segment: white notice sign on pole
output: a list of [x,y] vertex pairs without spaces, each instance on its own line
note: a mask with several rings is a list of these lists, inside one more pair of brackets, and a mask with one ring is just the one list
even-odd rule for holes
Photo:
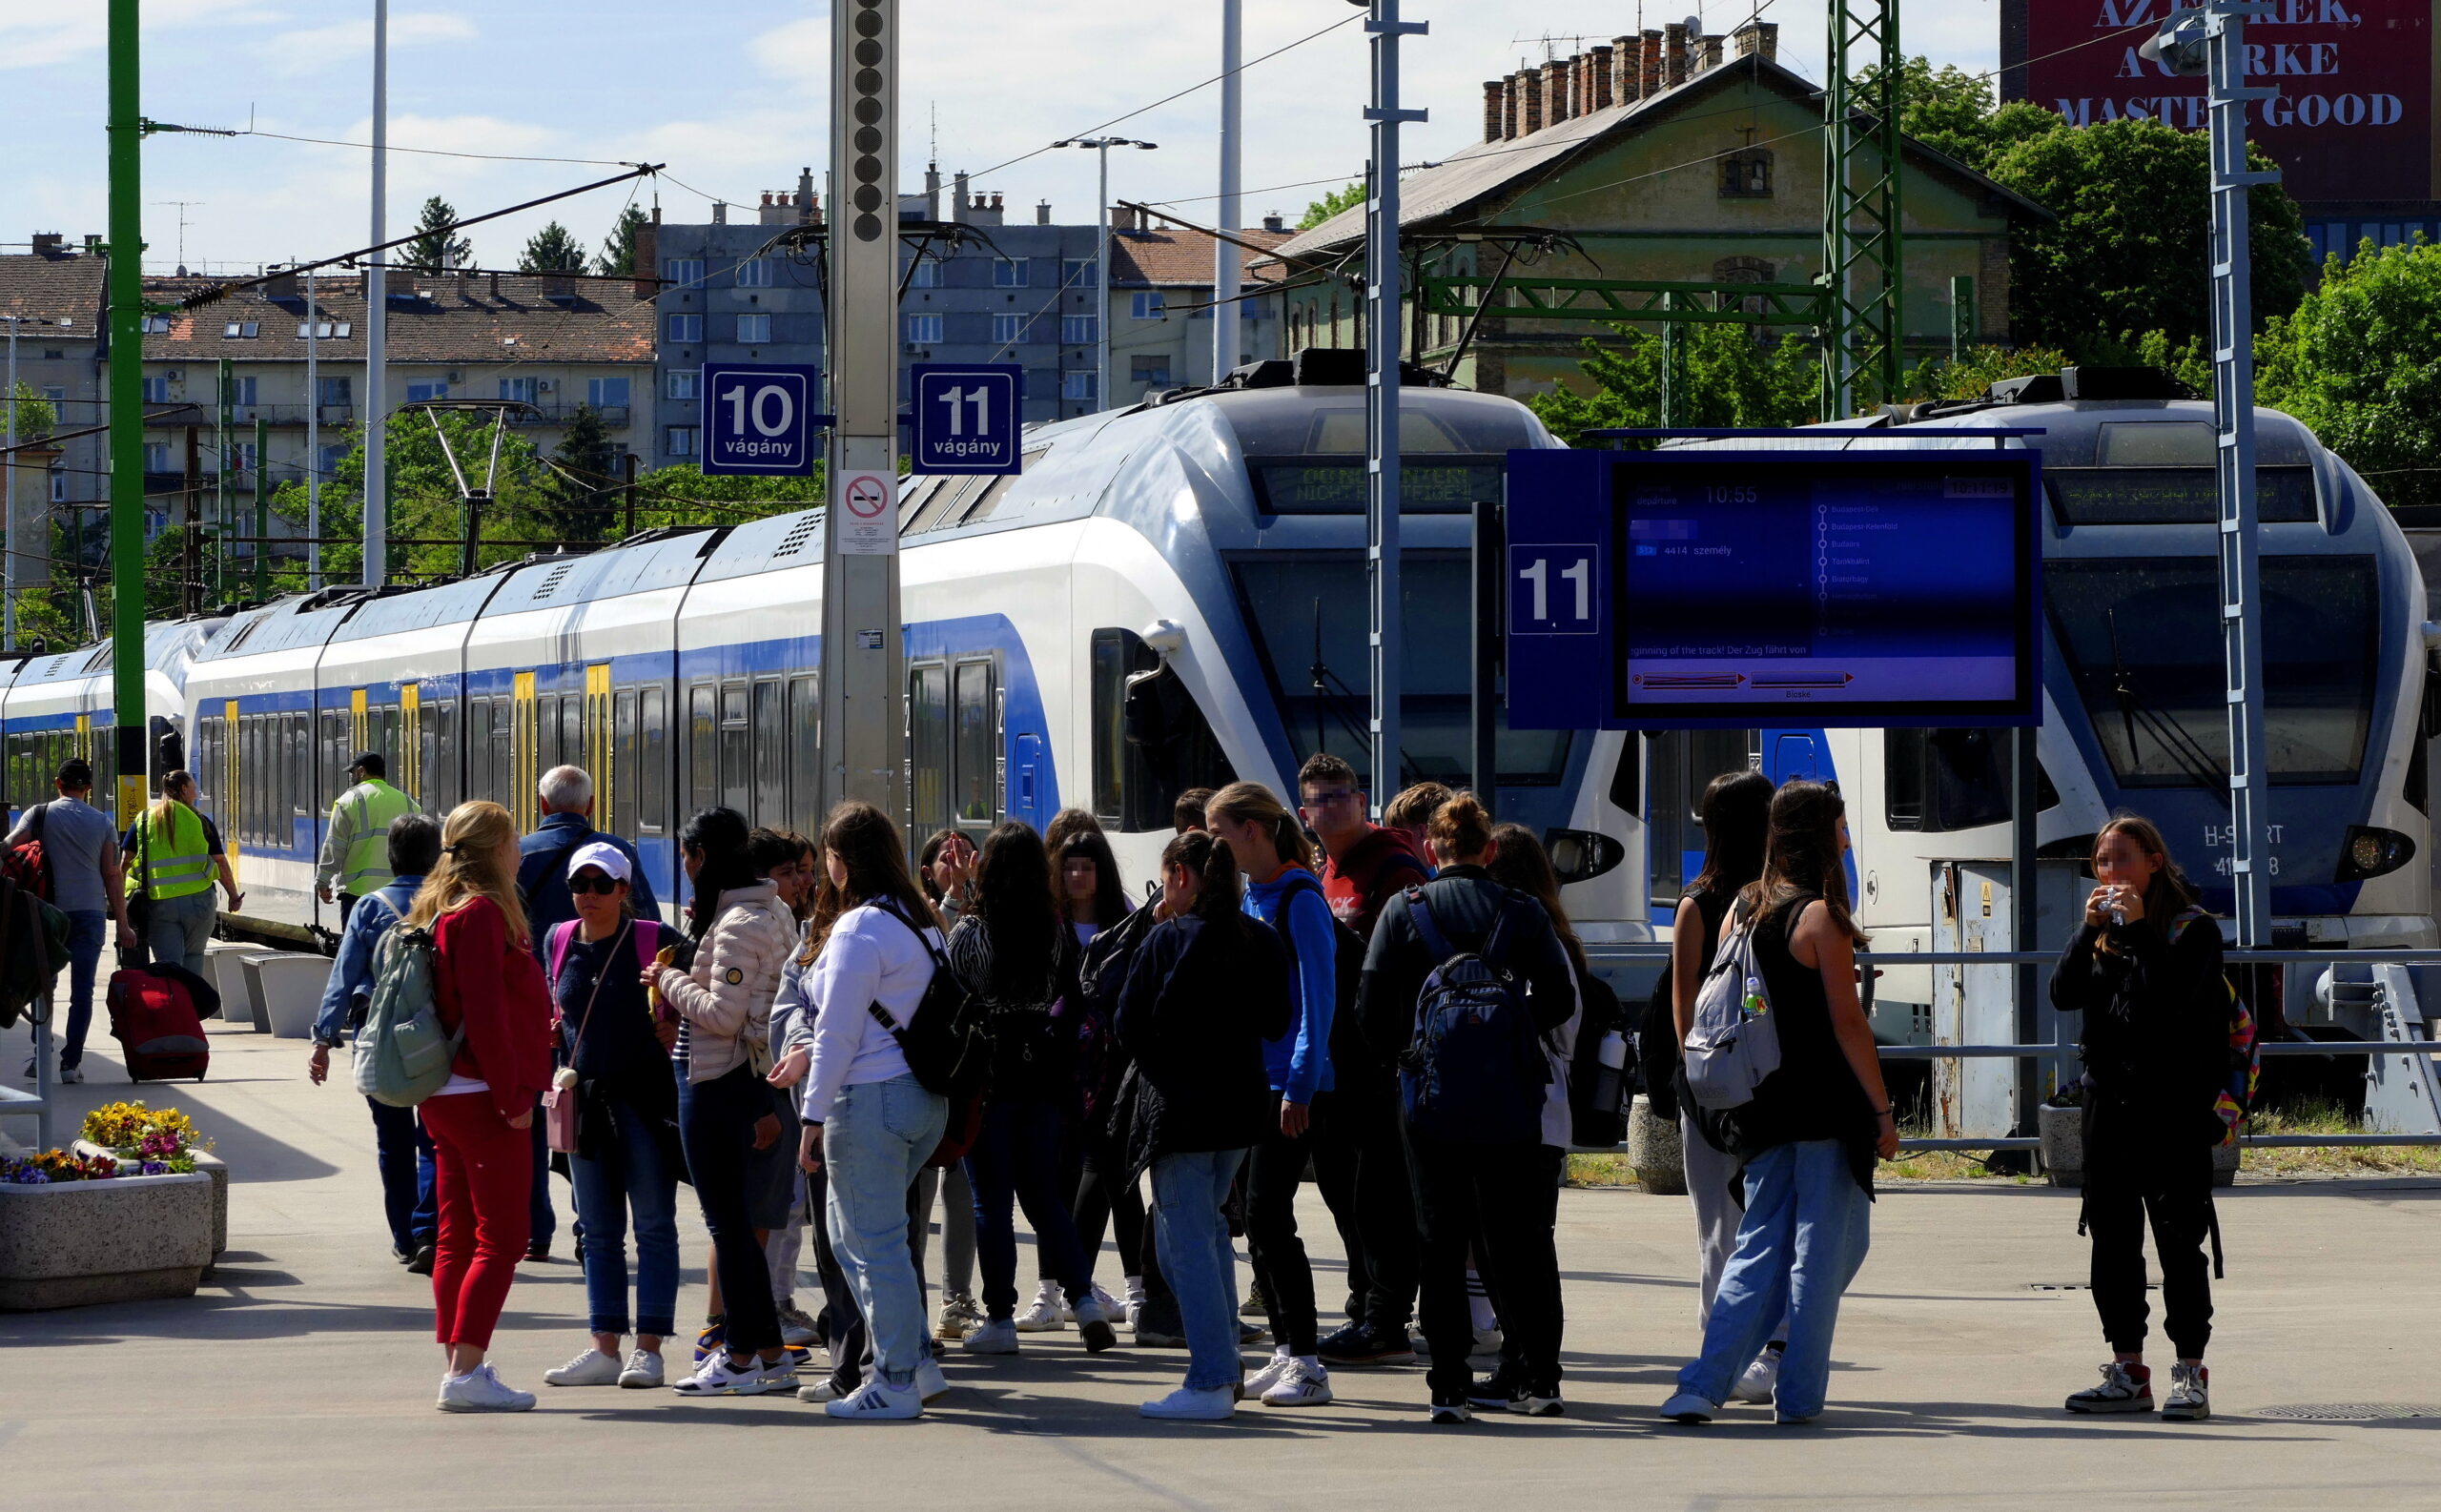
[[851,471],[841,473],[838,498],[842,507],[832,511],[832,526],[839,532],[838,551],[851,555],[895,555],[898,548],[896,498],[897,480],[893,474],[875,471]]

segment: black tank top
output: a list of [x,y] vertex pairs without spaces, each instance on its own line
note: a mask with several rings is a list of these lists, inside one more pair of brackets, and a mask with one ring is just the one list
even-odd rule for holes
[[1805,908],[1820,898],[1804,894],[1770,911],[1757,926],[1754,936],[1755,954],[1780,1034],[1781,1067],[1757,1089],[1755,1114],[1744,1120],[1754,1147],[1823,1138],[1863,1143],[1870,1172],[1870,1151],[1876,1121],[1873,1110],[1832,1029],[1827,998],[1819,971],[1797,962],[1789,950],[1789,938]]

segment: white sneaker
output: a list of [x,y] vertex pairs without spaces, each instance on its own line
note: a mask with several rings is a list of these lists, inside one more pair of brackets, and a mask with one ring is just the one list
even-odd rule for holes
[[742,1366],[733,1365],[726,1349],[720,1349],[708,1356],[692,1376],[674,1384],[675,1392],[692,1397],[739,1396],[760,1395],[786,1385],[794,1385],[793,1370],[783,1359],[768,1367],[751,1358]]
[[2208,1368],[2178,1362],[2171,1367],[2171,1388],[2160,1410],[2164,1420],[2202,1420],[2210,1417],[2208,1399]]
[[913,1420],[922,1415],[923,1401],[917,1388],[894,1388],[876,1378],[866,1382],[847,1398],[828,1402],[823,1410],[832,1418],[865,1421]]
[[934,1332],[934,1339],[945,1342],[960,1340],[984,1324],[986,1318],[971,1296],[961,1292],[944,1293]]
[[618,1376],[618,1386],[630,1389],[659,1389],[666,1383],[663,1359],[659,1354],[639,1348],[630,1352],[625,1366]]
[[449,1412],[520,1412],[532,1409],[537,1401],[533,1394],[512,1389],[500,1380],[492,1365],[486,1362],[464,1375],[449,1377],[442,1381],[436,1404],[440,1410]]
[[1056,1282],[1043,1280],[1032,1303],[1015,1318],[1016,1331],[1027,1333],[1056,1331],[1072,1318],[1063,1304],[1060,1290]]
[[[1120,1304],[1100,1283],[1095,1281],[1090,1287],[1091,1298],[1100,1307],[1106,1317],[1116,1317],[1120,1311]],[[1062,1321],[1077,1322],[1075,1299],[1066,1296],[1063,1291],[1061,1314]]]
[[1009,1355],[1017,1354],[1019,1347],[1018,1332],[1020,1325],[1010,1319],[991,1319],[967,1335],[959,1345],[965,1353]]
[[80,1067],[62,1067],[58,1074],[58,1082],[63,1085],[74,1085],[83,1083],[86,1078]]
[[781,1326],[783,1344],[792,1348],[809,1348],[815,1342],[816,1332],[812,1318],[801,1309],[792,1304],[779,1309],[777,1314]]
[[1767,1404],[1772,1401],[1781,1359],[1781,1352],[1767,1348],[1753,1360],[1731,1389],[1732,1399],[1742,1402]]
[[1659,1411],[1661,1417],[1690,1425],[1707,1423],[1712,1420],[1718,1405],[1695,1394],[1682,1391],[1675,1394],[1663,1404]]
[[1126,1323],[1131,1331],[1135,1328],[1146,1299],[1145,1289],[1140,1277],[1130,1277],[1125,1278],[1125,1291],[1123,1309]]
[[[1118,1340],[1104,1305],[1099,1297],[1099,1288],[1095,1288],[1096,1296],[1090,1296],[1076,1305],[1074,1318],[1086,1349],[1090,1353],[1098,1353],[1114,1347]],[[1117,1304],[1113,1302],[1108,1305],[1115,1309]]]
[[1202,1421],[1227,1420],[1235,1415],[1236,1397],[1234,1387],[1224,1386],[1208,1389],[1179,1388],[1161,1399],[1141,1402],[1138,1415],[1150,1419]]
[[843,1399],[846,1394],[841,1392],[831,1379],[826,1376],[812,1383],[800,1386],[794,1395],[801,1401],[811,1403],[826,1403]]
[[1301,1359],[1290,1358],[1289,1367],[1278,1382],[1261,1394],[1261,1399],[1265,1406],[1282,1407],[1318,1406],[1329,1403],[1334,1400],[1327,1369],[1317,1364],[1309,1365]]
[[589,1347],[565,1364],[545,1372],[544,1378],[547,1384],[556,1387],[605,1386],[618,1383],[623,1374],[619,1358]]
[[950,1390],[951,1384],[936,1359],[927,1357],[917,1364],[914,1376],[914,1388],[921,1401],[928,1404],[938,1400]]
[[1243,1384],[1246,1395],[1260,1398],[1282,1380],[1294,1364],[1294,1358],[1282,1353],[1275,1353],[1259,1371],[1245,1380]]
[[1471,1349],[1469,1358],[1496,1358],[1501,1354],[1505,1341],[1505,1337],[1501,1329],[1496,1326],[1489,1328],[1479,1328],[1474,1330]]

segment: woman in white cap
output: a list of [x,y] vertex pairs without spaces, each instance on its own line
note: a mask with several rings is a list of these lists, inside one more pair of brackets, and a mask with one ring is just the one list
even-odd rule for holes
[[[676,1214],[676,1089],[669,1046],[676,1036],[677,1019],[650,1003],[640,977],[661,948],[675,939],[660,923],[633,916],[631,861],[620,848],[595,840],[571,853],[566,875],[577,918],[550,928],[541,947],[556,1013],[557,1098],[574,1097],[573,1146],[569,1159],[579,1218],[592,1346],[544,1378],[552,1386],[663,1387],[666,1383],[660,1347],[673,1330],[680,1263]],[[630,1315],[626,1240],[631,1213],[637,1249],[635,1312]],[[568,1144],[569,1122],[563,1114],[554,1143]],[[636,1348],[622,1360],[621,1342],[632,1331]]]

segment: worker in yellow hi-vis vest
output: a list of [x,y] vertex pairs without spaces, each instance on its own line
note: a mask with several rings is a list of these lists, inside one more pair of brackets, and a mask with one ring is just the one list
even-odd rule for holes
[[196,785],[191,773],[180,768],[163,776],[161,799],[146,807],[121,840],[131,886],[131,914],[138,913],[139,947],[154,962],[176,964],[203,975],[207,950],[217,914],[213,890],[215,878],[228,894],[231,912],[240,910],[243,899],[220,836],[211,818],[200,811]]
[[346,773],[354,784],[334,803],[317,867],[317,892],[322,902],[331,902],[337,893],[343,923],[359,898],[379,889],[393,879],[387,861],[388,828],[400,817],[422,811],[413,797],[386,783],[386,760],[380,753],[367,750],[357,753]]

